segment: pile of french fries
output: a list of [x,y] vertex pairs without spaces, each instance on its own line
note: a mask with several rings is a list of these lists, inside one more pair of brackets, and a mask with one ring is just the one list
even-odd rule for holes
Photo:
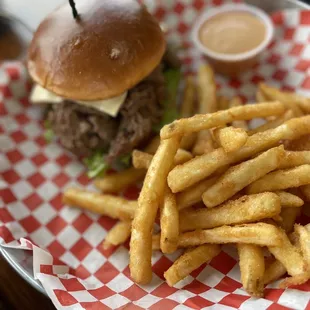
[[[233,244],[237,247],[243,287],[251,296],[262,297],[264,286],[288,274],[280,284],[281,288],[304,283],[310,278],[310,224],[303,226],[295,223],[303,208],[307,208],[310,201],[310,149],[303,149],[305,136],[310,134],[310,100],[293,93],[287,93],[263,84],[259,85],[256,104],[243,105],[239,97],[228,99],[217,95],[213,71],[205,64],[198,71],[197,86],[192,76],[187,78],[181,114],[183,118],[163,127],[160,133],[143,151],[135,150],[132,154],[132,168],[96,180],[95,184],[103,193],[97,193],[76,189],[67,189],[64,194],[64,203],[83,208],[121,220],[108,233],[103,244],[104,248],[121,244],[130,237],[130,270],[132,279],[137,283],[146,284],[152,280],[152,268],[151,261],[152,251],[159,250],[165,253],[172,253],[182,247],[185,251],[164,274],[168,285],[173,286],[203,264],[215,259],[224,244]],[[108,194],[121,191],[129,185],[144,180],[138,201],[131,201]],[[248,128],[248,121],[256,118],[264,118],[267,123],[254,129]],[[153,234],[154,224],[159,217],[160,234]],[[199,114],[195,115],[196,93],[198,96]]]

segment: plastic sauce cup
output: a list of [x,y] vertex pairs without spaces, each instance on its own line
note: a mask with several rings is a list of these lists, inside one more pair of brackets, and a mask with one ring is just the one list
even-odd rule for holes
[[[273,24],[269,16],[263,11],[253,6],[242,4],[229,4],[216,8],[208,9],[207,11],[200,15],[193,28],[192,38],[195,45],[206,57],[209,62],[214,68],[217,73],[221,73],[230,76],[235,76],[251,68],[257,61],[262,51],[266,48],[273,38],[274,30]],[[265,35],[262,41],[252,49],[239,53],[220,53],[213,50],[204,45],[200,38],[200,31],[202,27],[206,27],[207,23],[206,22],[219,14],[228,13],[239,12],[243,12],[251,14],[260,20],[265,26]]]

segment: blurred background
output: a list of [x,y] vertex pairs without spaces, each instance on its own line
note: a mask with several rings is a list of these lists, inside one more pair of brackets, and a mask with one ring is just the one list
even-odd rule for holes
[[[44,17],[57,6],[64,2],[64,0],[0,0],[0,61],[11,59],[22,58],[24,57],[27,44],[31,38],[33,32]],[[261,6],[264,1],[264,7],[270,7],[271,12],[273,9],[273,1],[267,0],[246,0],[247,3]],[[310,4],[310,0],[303,0],[303,2]],[[293,2],[299,0],[288,0]],[[157,2],[161,0],[153,0]]]

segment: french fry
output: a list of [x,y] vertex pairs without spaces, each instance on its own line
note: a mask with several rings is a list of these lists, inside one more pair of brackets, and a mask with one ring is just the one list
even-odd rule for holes
[[128,169],[109,175],[107,175],[101,178],[97,178],[94,182],[94,184],[97,188],[106,193],[113,193],[122,191],[124,189],[130,185],[142,180],[145,175],[145,170],[141,169],[129,168]]
[[301,198],[294,194],[282,191],[277,191],[279,192],[274,192],[279,196],[280,200],[280,203],[282,208],[288,208],[286,207],[293,208],[297,208],[301,207],[304,203],[304,202]]
[[257,117],[277,116],[282,114],[286,111],[286,107],[283,103],[275,101],[276,102],[268,102],[234,107],[227,110],[219,111],[214,113],[206,114],[198,114],[192,117],[184,119],[177,120],[170,124],[163,127],[160,133],[162,139],[167,139],[173,136],[179,135],[183,135],[187,133],[196,132],[209,129],[216,127],[223,126],[234,121],[239,120],[250,120]]
[[184,247],[197,246],[206,243],[222,244],[231,243],[245,243],[254,244],[262,246],[280,246],[282,242],[280,229],[279,229],[273,225],[262,223],[258,223],[254,224],[246,224],[234,226],[223,226],[211,229],[205,230],[198,230],[184,233],[179,236],[179,247]]
[[[133,165],[136,169],[147,169],[150,165],[153,158],[154,157],[150,154],[138,150],[134,150],[132,153],[132,157]],[[182,149],[178,149],[174,159],[174,165],[182,164],[189,160],[193,158],[192,154],[189,152]]]
[[281,160],[279,167],[279,169],[283,169],[290,168],[306,164],[310,164],[310,151],[285,151],[285,153],[282,159]]
[[134,217],[135,211],[137,208],[137,201],[129,201],[123,198],[105,194],[101,194],[75,188],[69,188],[64,192],[63,197],[63,203],[81,208],[90,211],[100,214],[108,216],[112,218],[124,220],[124,221],[132,219]]
[[201,201],[202,199],[202,195],[210,186],[214,184],[218,177],[216,176],[202,181],[196,184],[184,191],[177,194],[176,197],[177,205],[179,210],[181,210],[189,207]]
[[300,187],[301,192],[307,202],[310,202],[310,184],[306,185],[304,185]]
[[152,232],[158,208],[163,198],[166,185],[166,180],[168,173],[172,166],[174,158],[179,146],[180,140],[179,136],[174,138],[161,141],[160,145],[155,154],[146,175],[142,189],[139,197],[138,204],[132,226],[132,231],[130,243],[130,271],[132,279],[137,283],[145,284],[150,282],[152,278],[151,258],[152,254]]
[[[206,65],[201,65],[198,71],[198,93],[199,103],[198,112],[201,114],[212,113],[217,110],[216,86],[214,78],[214,73],[210,66]],[[200,155],[212,151],[214,148],[212,137],[209,130],[203,130],[198,133],[196,141],[193,147],[192,151],[194,155]]]
[[114,227],[110,230],[109,230],[107,234],[103,243],[103,248],[106,249],[110,248],[110,247],[119,245],[123,243],[129,238],[131,231],[131,221],[121,221],[114,225]]
[[152,235],[152,249],[153,251],[158,250],[160,250],[160,233],[158,234]]
[[177,152],[174,159],[174,165],[177,165],[182,164],[192,159],[193,157],[193,155],[189,152],[183,149],[178,148]]
[[259,88],[260,90],[268,100],[277,100],[284,103],[286,105],[287,109],[291,109],[293,112],[295,117],[297,116],[301,116],[304,114],[303,113],[299,106],[294,101],[292,97],[288,96],[288,94],[280,91],[280,90],[267,85],[263,83],[260,83]]
[[195,101],[196,89],[194,82],[193,76],[188,76],[185,81],[185,86],[183,100],[181,107],[180,114],[181,117],[184,118],[192,116],[194,112],[194,105]]
[[239,261],[241,276],[241,281],[245,290],[252,296],[257,297],[263,297],[264,281],[264,277],[265,267],[264,256],[263,251],[261,247],[249,244],[238,244],[237,246],[239,257]]
[[209,65],[201,65],[198,71],[198,82],[197,86],[198,86],[199,108],[198,112],[201,114],[212,113],[218,110],[216,96],[216,84],[214,78],[214,73],[212,69]]
[[174,193],[181,191],[206,178],[212,174],[221,167],[238,162],[276,145],[280,140],[287,139],[295,139],[307,133],[310,133],[310,116],[307,116],[299,118],[295,118],[287,121],[279,127],[272,129],[250,136],[244,146],[235,152],[227,154],[221,147],[209,153],[196,157],[184,164],[175,167],[168,175],[168,182],[169,186]]
[[[183,103],[182,102],[181,110],[180,114],[182,118],[192,116],[194,113],[195,96],[196,88],[192,76],[191,76],[186,79],[186,80]],[[191,150],[196,140],[197,135],[198,134],[194,133],[193,134],[189,134],[182,137],[180,144],[180,148],[187,150]]]
[[284,170],[280,170],[272,172],[268,174],[248,186],[247,193],[251,194],[256,193],[268,191],[275,191],[282,190],[294,187],[299,187],[310,183],[310,165],[303,165]]
[[294,227],[295,232],[298,238],[300,248],[304,259],[307,265],[308,270],[310,273],[310,230],[307,229],[307,227],[302,226],[298,224],[295,224]]
[[197,133],[191,133],[183,136],[180,143],[180,148],[186,150],[190,151],[195,144],[196,142],[197,137]]
[[288,233],[292,232],[293,230],[296,219],[300,214],[301,212],[300,208],[288,207],[290,208],[286,208],[282,209],[280,215],[282,219],[280,226]]
[[173,286],[178,282],[188,276],[191,272],[199,267],[204,263],[208,262],[220,253],[220,247],[217,245],[201,245],[201,246],[191,249],[187,251],[176,260],[173,264],[164,274],[164,276],[169,286]]
[[[237,128],[241,128],[245,130],[248,130],[248,125],[246,121],[242,120],[237,120],[232,122],[232,126],[236,127]],[[233,98],[232,99],[229,103],[229,107],[231,108],[241,106],[243,105],[240,97],[237,96]]]
[[202,154],[211,152],[215,147],[214,146],[214,142],[211,134],[209,130],[205,130],[198,132],[196,140],[194,145],[192,151],[194,155],[202,155]]
[[254,181],[259,179],[271,171],[276,169],[284,152],[283,146],[279,146],[271,149],[252,159],[241,163],[228,169],[225,174],[220,177],[211,187],[206,190],[202,197],[204,204],[209,208],[214,207],[225,201]]
[[300,138],[290,141],[285,141],[285,147],[287,150],[294,151],[310,151],[310,138],[309,134],[305,135],[300,137]]
[[244,224],[258,221],[267,218],[271,218],[279,214],[281,210],[280,199],[275,193],[267,193],[269,192],[253,195],[243,196],[235,200],[230,200],[222,205],[211,209],[199,209],[180,212],[180,232],[188,231],[200,229],[208,229],[226,225]]
[[280,230],[279,230],[281,237],[283,243],[279,246],[268,246],[269,251],[273,254],[275,258],[281,262],[287,271],[289,275],[293,276],[297,276],[299,281],[304,277],[306,281],[307,266],[303,258],[296,247],[292,245],[285,232]]
[[149,167],[153,158],[153,156],[152,155],[142,151],[137,150],[133,150],[132,155],[132,161],[134,168],[139,169],[144,169],[144,171]]
[[248,136],[245,130],[241,128],[229,127],[225,127],[223,128],[217,128],[213,131],[216,142],[226,151],[224,152],[232,152],[237,150],[243,146],[246,142],[248,138]]
[[265,285],[270,284],[270,283],[275,281],[282,277],[282,276],[286,274],[286,269],[280,261],[276,260],[273,261],[275,262],[273,262],[267,267],[266,268],[264,275],[263,281]]
[[176,204],[176,200],[170,189],[169,189],[167,185],[166,191],[164,197],[163,203],[160,208],[160,222],[161,232],[160,243],[160,247],[163,253],[172,253],[176,250],[178,245],[179,229],[179,214],[178,209]]
[[157,150],[159,146],[160,142],[160,138],[159,136],[155,136],[150,142],[144,149],[145,152],[151,154],[155,154],[155,153]]
[[224,96],[218,96],[217,100],[218,106],[218,110],[225,110],[229,108],[229,100]]
[[262,102],[266,102],[267,100],[267,99],[264,95],[260,90],[259,88],[256,93],[256,101],[260,103]]
[[261,132],[274,128],[278,127],[286,121],[294,117],[294,112],[293,114],[292,110],[288,110],[282,115],[281,115],[273,120],[268,121],[264,124],[247,132],[249,136],[259,132]]

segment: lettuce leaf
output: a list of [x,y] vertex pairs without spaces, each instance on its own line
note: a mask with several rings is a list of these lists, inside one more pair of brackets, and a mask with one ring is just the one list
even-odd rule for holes
[[161,122],[155,126],[154,127],[155,132],[159,132],[160,130],[163,126],[172,122],[179,117],[178,112],[176,104],[176,100],[178,89],[179,84],[181,77],[181,71],[178,67],[178,69],[174,69],[170,68],[164,72],[165,79],[166,85],[168,92],[168,99],[166,99],[163,103],[164,112],[163,115]]
[[106,154],[102,151],[96,151],[89,157],[84,159],[84,162],[88,169],[88,170],[87,174],[89,178],[93,178],[95,177],[104,175],[106,171],[109,167],[105,161],[104,158],[104,154]]
[[44,121],[44,126],[45,130],[44,133],[44,137],[47,143],[53,142],[51,141],[54,139],[55,135],[51,127],[51,125],[49,121],[47,120]]
[[126,154],[120,157],[119,160],[120,163],[125,166],[128,167],[131,165],[131,160],[132,156],[131,153],[127,153],[129,154]]
[[[100,176],[104,176],[105,173],[110,167],[105,161],[104,155],[105,156],[107,152],[104,150],[100,150],[102,151],[96,151],[89,157],[84,159],[83,161],[85,165],[86,165],[88,170],[87,174],[89,178],[94,178]],[[122,156],[118,158],[118,163],[126,167],[129,167],[131,163],[131,155],[130,153]]]

